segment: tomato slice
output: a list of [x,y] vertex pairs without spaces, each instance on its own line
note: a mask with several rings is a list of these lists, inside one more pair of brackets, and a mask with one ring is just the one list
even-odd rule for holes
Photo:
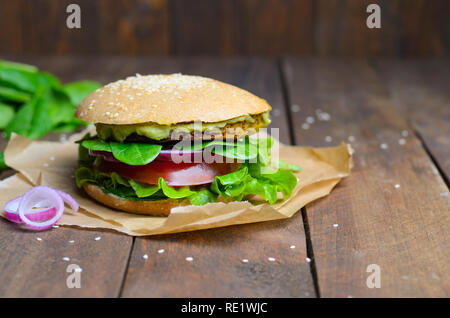
[[227,174],[235,171],[239,168],[240,163],[179,163],[175,163],[171,161],[155,161],[143,166],[133,166],[121,163],[102,160],[99,167],[100,171],[109,173],[114,172],[118,173],[120,176],[148,184],[157,185],[160,177],[164,178],[167,185],[174,186],[188,186],[206,184],[213,182],[215,177]]

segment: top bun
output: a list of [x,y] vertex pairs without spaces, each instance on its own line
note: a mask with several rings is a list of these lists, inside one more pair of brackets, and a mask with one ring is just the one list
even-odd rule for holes
[[138,124],[151,122],[161,125],[169,125],[186,122],[200,121],[205,122],[214,122],[223,121],[242,116],[257,114],[271,110],[270,105],[264,100],[240,88],[208,78],[197,76],[191,76],[179,74],[163,75],[152,75],[142,76],[138,75],[117,81],[100,88],[85,98],[76,110],[76,117],[87,122],[93,123],[116,124]]

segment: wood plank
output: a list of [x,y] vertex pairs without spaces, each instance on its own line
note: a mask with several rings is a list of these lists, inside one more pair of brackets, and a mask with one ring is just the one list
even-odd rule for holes
[[[305,237],[301,214],[299,213],[290,219],[236,226],[171,235],[142,238],[136,238],[122,296],[127,297],[279,297],[315,297],[312,277],[309,266],[305,259],[306,255]],[[289,141],[278,70],[273,62],[262,60],[237,60],[196,59],[183,61],[179,70],[185,73],[193,73],[210,76],[239,86],[267,99],[278,113],[274,120],[274,124],[282,128],[281,136],[283,141]],[[185,257],[194,257],[192,262],[186,261]],[[275,257],[275,262],[268,261],[268,257]],[[143,259],[143,254],[148,254],[148,260]],[[248,259],[249,263],[243,263],[241,259]],[[158,253],[159,249],[164,249],[164,253]],[[291,249],[292,244],[297,248]],[[159,67],[164,67],[161,62]]]
[[441,169],[445,174],[448,182],[450,178],[450,91],[449,87],[450,77],[450,60],[446,59],[438,59],[436,60],[412,60],[404,61],[386,60],[378,61],[375,66],[385,81],[394,105],[408,121],[421,138]]
[[[82,230],[66,227],[62,227],[43,232],[36,232],[19,229],[16,225],[1,218],[0,223],[0,287],[0,297],[117,297],[120,292],[125,271],[132,244],[132,237],[106,231]],[[112,60],[109,64],[105,61],[91,58],[85,59],[57,58],[30,58],[21,61],[37,65],[41,69],[54,73],[64,81],[83,79],[89,78],[106,82],[129,73],[131,69],[127,69],[127,63],[122,63],[118,60]],[[78,264],[83,270],[81,274],[81,288],[69,289],[66,285],[66,280],[70,273],[65,272],[68,264]],[[47,140],[58,140],[59,134],[51,134],[46,137]],[[1,136],[0,141],[0,152],[6,145],[6,140]],[[11,170],[0,174],[2,178],[12,174]],[[71,261],[64,261],[62,257],[68,257]],[[38,241],[38,236],[43,241]],[[100,240],[94,239],[101,236]]]
[[140,1],[136,0],[118,1],[98,0],[100,1],[82,0],[76,2],[81,8],[81,29],[69,29],[66,25],[66,20],[69,15],[66,11],[67,6],[75,2],[68,0],[55,1],[47,0],[38,1],[16,0],[16,1],[0,1],[0,37],[6,45],[0,46],[0,54],[28,55],[33,54],[96,54],[125,54],[129,55],[144,54],[164,55],[170,53],[170,27],[169,0],[150,0]]
[[[300,105],[292,113],[296,143],[320,146],[327,146],[351,139],[355,152],[354,156],[355,166],[351,176],[342,182],[330,195],[307,206],[306,213],[314,256],[320,294],[324,297],[448,297],[450,293],[450,242],[448,238],[450,227],[450,211],[449,198],[439,195],[448,188],[403,117],[397,112],[379,75],[364,61],[309,60],[289,59],[284,66],[291,102]],[[370,274],[366,270],[370,264],[378,264],[381,270],[381,288],[368,288],[366,281]],[[317,109],[330,114],[332,120],[315,122],[306,130],[301,127],[308,116],[315,116]],[[403,130],[407,130],[411,133],[403,146],[397,144]]]

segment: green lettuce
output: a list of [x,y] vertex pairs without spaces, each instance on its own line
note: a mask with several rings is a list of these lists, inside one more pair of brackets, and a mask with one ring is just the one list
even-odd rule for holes
[[[260,139],[253,139],[246,137],[235,142],[227,141],[206,141],[198,143],[189,143],[186,145],[174,145],[175,148],[181,150],[207,150],[214,154],[220,155],[227,158],[236,159],[242,161],[260,161],[266,165],[269,163],[270,155],[270,149],[273,143],[272,138]],[[97,138],[86,137],[79,142],[85,148],[94,151],[102,151],[112,153],[113,157],[122,162],[129,165],[144,165],[154,161],[162,149],[162,145],[142,143],[121,143],[113,141],[107,141]]]
[[[86,183],[96,184],[102,188],[105,193],[110,193],[126,199],[137,200],[188,199],[192,205],[202,205],[212,202],[216,202],[219,197],[239,201],[248,195],[258,195],[271,204],[275,203],[278,199],[278,193],[282,193],[284,199],[291,195],[297,183],[297,179],[292,173],[290,169],[272,169],[260,160],[255,163],[248,161],[242,163],[239,169],[231,173],[216,177],[211,184],[201,186],[183,187],[172,187],[167,185],[163,178],[158,179],[158,185],[151,185],[124,178],[116,173],[105,173],[95,169],[97,158],[89,155],[88,149],[108,151],[111,143],[103,142],[94,142],[88,139],[80,142],[79,153],[79,166],[75,174],[77,186],[81,188]],[[269,161],[268,151],[264,149],[264,154],[258,153],[258,158],[262,156]],[[273,141],[268,141],[271,145]]]

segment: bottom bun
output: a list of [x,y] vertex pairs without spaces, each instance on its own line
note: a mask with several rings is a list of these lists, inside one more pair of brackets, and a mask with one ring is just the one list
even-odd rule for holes
[[156,216],[168,216],[172,208],[182,206],[190,205],[190,201],[188,200],[167,199],[163,200],[145,201],[137,201],[122,198],[113,194],[106,194],[99,186],[85,183],[82,187],[90,197],[103,204],[112,208],[123,211],[132,213]]

